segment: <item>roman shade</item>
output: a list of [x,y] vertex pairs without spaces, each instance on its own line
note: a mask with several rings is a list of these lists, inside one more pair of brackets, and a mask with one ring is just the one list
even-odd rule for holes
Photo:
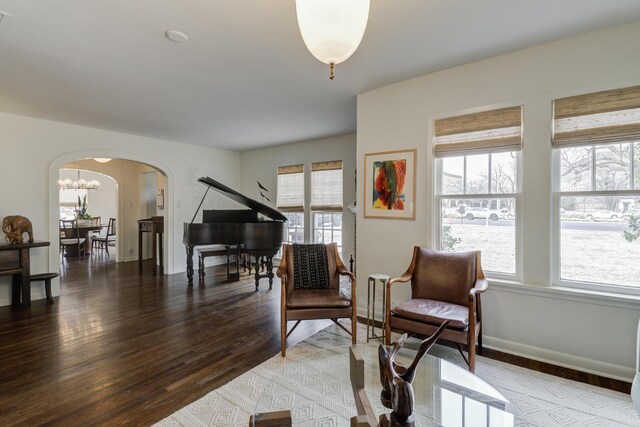
[[554,122],[553,147],[558,148],[585,145],[628,142],[640,140],[640,86],[617,89],[559,99],[554,101]]
[[304,165],[299,165],[295,165],[278,167],[277,186],[277,209],[284,212],[304,212]]
[[511,151],[521,150],[522,144],[522,107],[518,106],[440,119],[435,121],[435,133],[434,156],[443,157],[476,154],[488,152]]
[[312,182],[311,210],[318,211],[325,211],[342,212],[343,208],[343,180],[342,161],[336,161],[320,162],[311,164],[312,174],[311,178]]

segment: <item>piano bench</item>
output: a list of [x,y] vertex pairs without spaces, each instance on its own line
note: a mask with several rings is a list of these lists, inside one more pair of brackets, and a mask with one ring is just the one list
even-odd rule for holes
[[39,273],[41,274],[30,275],[30,282],[39,281],[44,281],[47,301],[52,304],[55,303],[51,293],[51,280],[59,275],[58,273]]
[[[204,268],[204,262],[207,257],[220,256],[226,256],[227,276],[227,281],[230,282],[239,280],[239,267],[240,261],[241,245],[225,245],[223,249],[219,246],[211,247],[195,248],[198,252],[199,278],[199,283],[204,285],[204,279],[205,275]],[[230,273],[230,258],[232,255],[236,255],[236,273]]]

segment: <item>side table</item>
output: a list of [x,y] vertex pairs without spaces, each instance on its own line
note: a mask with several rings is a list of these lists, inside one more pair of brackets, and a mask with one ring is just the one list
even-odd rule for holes
[[[388,275],[380,274],[370,274],[368,278],[367,307],[367,343],[371,339],[377,339],[382,343],[384,343],[385,331],[385,324],[386,320],[385,316],[386,298],[386,292],[385,288],[386,284],[390,278]],[[382,284],[382,297],[381,330],[380,335],[376,334],[375,318],[376,298],[376,284]]]

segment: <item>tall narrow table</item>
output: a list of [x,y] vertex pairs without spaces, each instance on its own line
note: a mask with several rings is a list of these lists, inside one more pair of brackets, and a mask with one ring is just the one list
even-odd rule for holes
[[46,241],[35,241],[31,243],[16,244],[0,243],[0,276],[12,276],[13,280],[12,291],[12,305],[24,308],[30,308],[31,304],[30,269],[30,249],[37,247],[45,247],[50,246],[50,242]]
[[152,216],[154,217],[138,220],[138,256],[139,264],[142,265],[142,249],[143,233],[148,232],[152,232],[152,258],[154,267],[159,264],[158,268],[161,274],[163,274],[163,241],[164,217],[160,216]]

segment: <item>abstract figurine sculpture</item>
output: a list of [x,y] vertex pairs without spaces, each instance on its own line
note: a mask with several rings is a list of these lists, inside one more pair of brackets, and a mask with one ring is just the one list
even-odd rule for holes
[[27,232],[29,238],[28,242],[31,243],[34,241],[33,236],[32,224],[30,220],[24,216],[12,215],[3,218],[2,229],[6,236],[6,240],[11,244],[20,244],[24,243],[23,233]]
[[385,346],[380,345],[378,351],[380,376],[380,380],[383,388],[381,394],[381,402],[384,406],[393,410],[390,415],[389,426],[403,426],[412,427],[416,421],[413,414],[414,404],[414,396],[412,384],[415,377],[417,366],[423,357],[436,342],[449,323],[447,319],[433,335],[422,342],[411,365],[407,368],[395,363],[395,358],[409,335],[403,334],[392,346],[389,352]]

